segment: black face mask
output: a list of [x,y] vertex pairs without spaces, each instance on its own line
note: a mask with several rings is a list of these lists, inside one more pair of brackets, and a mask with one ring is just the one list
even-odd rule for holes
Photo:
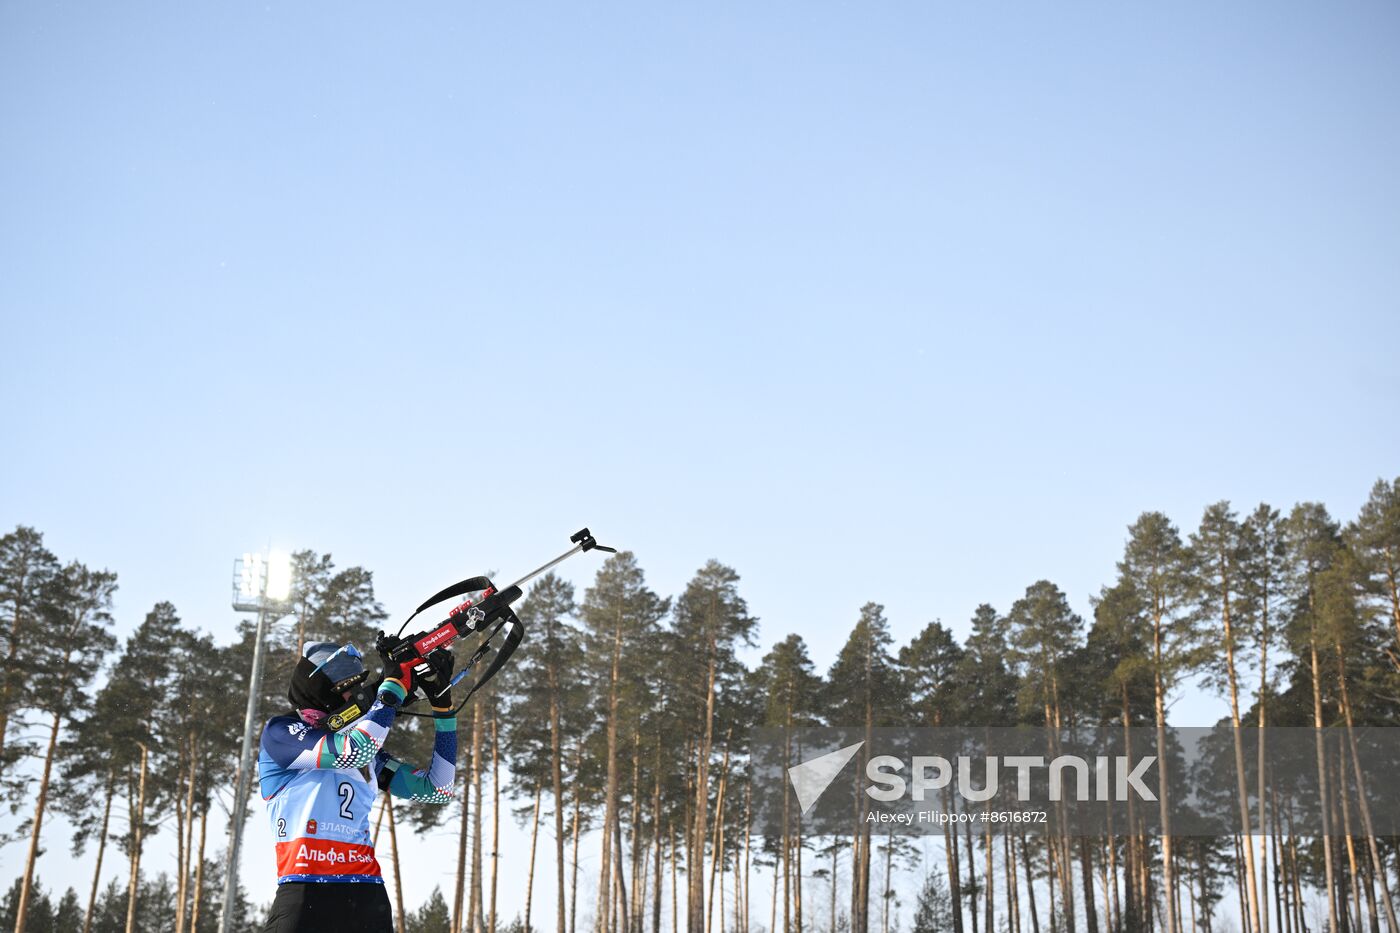
[[[302,656],[294,670],[287,695],[295,710],[316,709],[328,714],[327,727],[333,730],[342,728],[367,713],[374,700],[378,684],[371,683],[369,673],[362,668],[337,682],[332,681],[325,668],[318,671],[316,663]],[[350,694],[348,700],[344,695],[347,690]]]

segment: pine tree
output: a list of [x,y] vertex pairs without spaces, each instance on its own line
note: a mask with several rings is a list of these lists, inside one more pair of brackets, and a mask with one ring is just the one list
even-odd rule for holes
[[451,919],[447,905],[439,887],[435,886],[427,901],[419,907],[417,911],[406,920],[404,933],[451,933]]
[[594,716],[588,704],[583,701],[587,687],[578,673],[582,666],[581,632],[569,621],[576,610],[573,586],[550,572],[536,581],[520,611],[530,628],[531,644],[518,665],[519,690],[515,692],[508,719],[518,727],[510,731],[508,750],[514,773],[537,787],[548,786],[552,797],[555,846],[556,933],[565,933],[566,921],[565,847],[566,843],[564,777],[565,736],[582,734],[592,728]]
[[947,880],[942,877],[936,866],[930,866],[919,892],[912,924],[911,933],[946,933],[950,930],[959,928],[957,910],[949,896]]
[[682,705],[692,711],[689,718],[695,741],[695,796],[691,817],[689,850],[688,933],[707,933],[707,915],[704,883],[706,846],[710,836],[710,780],[716,733],[717,705],[726,684],[736,684],[742,675],[736,657],[737,647],[750,644],[757,620],[748,614],[746,603],[737,593],[738,573],[712,559],[696,573],[675,605],[674,637],[679,644],[671,659],[678,666],[670,673]]
[[[28,900],[28,912],[26,929],[31,933],[54,933],[54,909],[37,876],[32,882]],[[17,923],[23,878],[16,878],[0,904],[0,929],[13,929]]]
[[[1123,730],[1123,748],[1132,748],[1131,727],[1153,723],[1155,690],[1150,655],[1151,626],[1146,617],[1146,608],[1136,588],[1122,578],[1115,586],[1103,588],[1094,602],[1094,623],[1086,638],[1086,688],[1097,693],[1097,719],[1103,723],[1117,722]],[[1109,916],[1119,918],[1118,928],[1132,931],[1146,929],[1151,910],[1149,877],[1151,855],[1147,838],[1138,831],[1138,816],[1132,796],[1127,800],[1126,825],[1110,828],[1123,838],[1124,894],[1122,904],[1110,905]],[[1118,847],[1112,835],[1107,842],[1111,873],[1117,870]],[[1084,707],[1094,715],[1091,697],[1085,699]],[[1116,897],[1116,884],[1111,888]]]
[[1391,648],[1391,661],[1400,669],[1400,476],[1392,481],[1378,479],[1357,518],[1347,528],[1347,537],[1365,574],[1368,592],[1388,609],[1397,642]]
[[40,847],[40,842],[61,729],[82,711],[87,702],[83,692],[97,671],[98,663],[115,641],[109,633],[111,599],[116,586],[116,576],[106,571],[93,571],[73,561],[46,585],[38,603],[42,624],[36,627],[23,684],[27,705],[49,718],[49,736],[38,787],[25,870],[17,903],[15,933],[25,933],[30,891]]
[[[959,668],[965,664],[966,656],[950,631],[937,620],[928,624],[908,645],[901,648],[898,656],[900,671],[903,676],[909,722],[936,727],[961,724],[966,710],[962,702],[966,697],[958,675]],[[953,933],[961,933],[963,925],[961,864],[956,833],[950,832],[943,837],[951,906],[951,920]],[[951,796],[945,788],[944,797],[945,807],[952,807]]]
[[1177,910],[1177,888],[1170,820],[1169,779],[1166,731],[1166,710],[1169,694],[1199,659],[1195,629],[1186,605],[1189,596],[1186,554],[1176,528],[1162,512],[1144,512],[1129,529],[1129,537],[1119,569],[1122,580],[1135,589],[1151,624],[1152,665],[1159,782],[1158,792],[1163,851],[1164,909],[1168,933],[1181,933],[1182,925]]
[[656,626],[670,606],[645,586],[644,576],[631,552],[622,551],[605,561],[584,597],[581,612],[589,635],[586,655],[592,662],[591,676],[598,704],[604,712],[600,738],[603,744],[604,783],[602,796],[603,814],[598,901],[595,922],[598,933],[611,933],[617,880],[614,863],[622,860],[616,844],[620,835],[621,789],[620,755],[625,734],[624,722],[635,714],[624,706],[628,683],[646,651],[653,645]]
[[1040,712],[1047,727],[1058,730],[1063,727],[1064,711],[1062,697],[1065,687],[1065,677],[1062,669],[1071,655],[1080,647],[1083,637],[1083,622],[1071,609],[1063,592],[1050,581],[1041,580],[1027,588],[1024,596],[1013,604],[1008,615],[1013,656],[1022,670],[1021,680],[1023,705]]
[[[1067,726],[1067,680],[1065,668],[1079,651],[1083,638],[1083,622],[1071,609],[1062,591],[1050,581],[1040,580],[1028,587],[1023,597],[1014,603],[1008,613],[1014,655],[1021,672],[1021,703],[1025,709],[1040,711],[1046,734],[1048,759],[1058,757],[1060,732]],[[1056,871],[1066,923],[1072,929],[1075,923],[1075,904],[1070,866],[1067,808],[1062,800],[1058,806],[1058,837],[1046,844],[1057,845],[1052,869]]]
[[1191,581],[1203,625],[1202,632],[1212,629],[1216,620],[1220,622],[1218,645],[1222,650],[1205,652],[1202,657],[1217,660],[1205,668],[1218,679],[1223,676],[1230,704],[1237,800],[1245,860],[1243,876],[1248,913],[1246,930],[1262,931],[1260,912],[1260,888],[1252,838],[1239,699],[1237,659],[1251,639],[1239,611],[1242,596],[1244,568],[1247,544],[1242,526],[1227,502],[1221,501],[1206,508],[1199,529],[1191,536],[1189,550]]
[[122,676],[111,678],[101,694],[98,714],[115,758],[124,762],[124,780],[119,780],[117,787],[126,800],[128,833],[122,844],[129,859],[127,931],[134,931],[140,906],[140,863],[146,840],[157,828],[147,815],[161,811],[177,790],[169,779],[173,775],[158,766],[157,760],[182,737],[170,733],[171,696],[175,677],[173,661],[185,634],[174,606],[167,602],[157,603],[131,636],[115,666]]
[[83,912],[77,892],[72,887],[68,887],[54,909],[54,930],[59,932],[77,930],[83,922]]
[[[789,762],[794,760],[793,729],[815,725],[819,720],[818,712],[823,702],[821,679],[816,675],[805,643],[799,635],[791,634],[768,653],[752,676],[753,692],[763,700],[761,723],[783,729],[785,738],[785,755]],[[794,884],[794,863],[800,860],[801,838],[791,803],[789,786],[784,783],[783,831],[775,841],[775,872],[781,871],[783,895],[783,930],[792,929],[794,916],[801,930],[800,896],[794,900],[794,892],[801,882]]]
[[22,691],[27,661],[26,644],[39,637],[44,595],[60,574],[58,559],[43,546],[42,535],[30,527],[18,526],[14,531],[0,538],[0,649],[3,653],[3,664],[0,668],[0,768],[7,770],[15,755],[8,753],[7,739],[12,716],[24,702]]
[[61,779],[55,788],[55,805],[75,827],[72,846],[75,855],[82,855],[90,838],[96,837],[97,849],[91,888],[82,924],[85,933],[89,930],[110,833],[113,803],[117,790],[117,781],[124,768],[123,758],[125,749],[111,742],[106,719],[101,712],[111,707],[104,697],[111,687],[111,679],[98,693],[91,713],[75,723],[61,743]]
[[1341,548],[1340,529],[1320,503],[1300,503],[1294,507],[1283,528],[1288,545],[1295,597],[1289,628],[1289,637],[1295,653],[1302,662],[1311,685],[1312,723],[1315,733],[1316,763],[1323,832],[1322,839],[1325,884],[1328,907],[1328,933],[1337,933],[1339,919],[1332,822],[1323,731],[1325,724],[1322,695],[1322,672],[1320,659],[1323,648],[1323,637],[1317,603],[1320,578],[1335,562]]
[[958,710],[957,721],[966,725],[1003,727],[1016,725],[1017,719],[1016,697],[1019,687],[1016,675],[1008,663],[1012,655],[1010,640],[1010,621],[985,602],[976,608],[971,623],[971,631],[953,671],[953,690],[952,705]]
[[[1348,659],[1363,659],[1376,653],[1376,648],[1388,641],[1383,627],[1375,624],[1359,598],[1364,586],[1365,572],[1351,551],[1343,546],[1332,564],[1317,576],[1315,605],[1318,633],[1335,661],[1338,704],[1345,729],[1346,750],[1343,767],[1349,763],[1357,790],[1358,814],[1363,830],[1371,875],[1380,878],[1381,902],[1390,931],[1400,931],[1385,864],[1380,854],[1368,800],[1367,785],[1375,786],[1375,775],[1368,776],[1360,758],[1355,732],[1357,715],[1354,699],[1365,701],[1376,686],[1355,675],[1360,665]],[[1369,879],[1364,885],[1374,927],[1376,899]],[[1356,872],[1351,833],[1348,829],[1347,842],[1354,879]],[[1350,796],[1344,778],[1337,793],[1345,798]],[[1395,703],[1394,697],[1383,687],[1384,702]]]
[[184,933],[191,928],[199,886],[194,876],[202,862],[197,826],[203,827],[216,780],[236,768],[235,757],[243,722],[235,704],[226,704],[223,686],[235,676],[226,667],[229,654],[218,649],[209,635],[183,630],[176,633],[172,652],[170,700],[161,710],[160,720],[163,737],[156,760],[157,767],[174,777],[168,783],[168,810],[174,811],[177,835],[176,899],[175,933]]
[[[1007,662],[1011,654],[1009,641],[1010,623],[987,604],[981,604],[975,610],[965,648],[954,669],[954,703],[958,710],[958,720],[965,726],[998,727],[1013,726],[1017,720],[1016,696],[1020,685]],[[983,883],[985,929],[994,929],[996,882],[993,825],[986,822],[983,835],[984,854]]]
[[[864,772],[870,736],[874,727],[898,724],[901,717],[904,679],[889,650],[892,642],[883,606],[869,601],[860,609],[860,616],[847,641],[842,647],[827,676],[828,692],[827,718],[831,724],[864,728],[866,740],[858,754],[857,773]],[[851,933],[869,933],[870,829],[861,807],[863,802],[858,798],[853,816],[852,851]]]

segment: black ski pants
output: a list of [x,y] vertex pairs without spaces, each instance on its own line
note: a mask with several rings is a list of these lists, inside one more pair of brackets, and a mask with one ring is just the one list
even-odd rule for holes
[[279,885],[263,933],[393,933],[391,909],[385,886],[377,883],[289,882]]

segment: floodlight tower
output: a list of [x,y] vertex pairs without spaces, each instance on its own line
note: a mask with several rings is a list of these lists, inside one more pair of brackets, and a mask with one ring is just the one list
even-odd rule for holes
[[234,807],[231,814],[224,897],[219,927],[220,933],[229,932],[235,894],[245,811],[250,793],[253,766],[252,745],[257,725],[257,702],[261,686],[265,633],[268,626],[291,611],[288,602],[291,584],[291,564],[288,556],[274,551],[267,555],[247,554],[235,561],[232,605],[236,611],[258,613],[243,736],[237,772]]

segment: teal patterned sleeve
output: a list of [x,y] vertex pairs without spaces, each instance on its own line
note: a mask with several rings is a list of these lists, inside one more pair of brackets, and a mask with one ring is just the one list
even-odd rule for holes
[[387,755],[383,756],[382,770],[389,772],[388,790],[393,796],[417,802],[440,804],[449,802],[454,795],[457,749],[457,730],[455,717],[435,718],[434,749],[430,766],[426,769],[411,769],[399,760]]

